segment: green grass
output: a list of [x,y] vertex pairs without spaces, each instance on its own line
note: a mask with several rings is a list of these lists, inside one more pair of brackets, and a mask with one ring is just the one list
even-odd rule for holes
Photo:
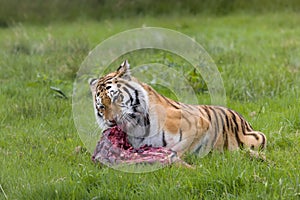
[[[194,16],[178,17],[117,19],[98,22],[80,20],[69,24],[59,23],[38,26],[26,24],[0,29],[0,173],[0,199],[35,199],[130,199],[134,198],[149,199],[300,199],[300,181],[299,177],[300,153],[300,20],[299,14],[280,13],[276,14],[253,15],[239,14],[222,17]],[[83,146],[73,123],[71,102],[72,86],[77,70],[89,51],[106,38],[114,34],[127,29],[145,26],[165,27],[180,31],[194,38],[201,43],[217,64],[222,75],[227,95],[228,106],[240,112],[256,129],[264,132],[268,138],[268,145],[266,153],[269,162],[254,161],[242,152],[212,153],[200,159],[190,155],[185,159],[196,166],[195,170],[174,166],[165,168],[151,173],[141,174],[133,174],[117,171],[104,166],[94,165],[90,160],[90,153],[83,148],[78,152],[74,151],[77,146]],[[70,98],[66,99],[57,97],[49,86],[59,87]],[[199,94],[201,103],[209,103],[206,94]],[[159,58],[167,63],[173,62],[172,58]]]

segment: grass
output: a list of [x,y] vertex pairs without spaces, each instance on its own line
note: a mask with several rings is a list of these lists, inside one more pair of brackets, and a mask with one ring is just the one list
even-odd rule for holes
[[[10,27],[0,29],[0,134],[0,199],[133,199],[137,198],[146,199],[299,199],[300,193],[299,167],[300,163],[300,113],[300,36],[300,15],[293,13],[276,13],[259,15],[238,14],[221,17],[197,16],[150,18],[135,18],[124,20],[117,19],[98,22],[80,20],[67,24],[58,22],[47,25],[20,24]],[[90,160],[90,153],[83,147],[78,151],[76,147],[83,146],[73,123],[71,102],[72,86],[77,70],[89,51],[106,38],[121,31],[142,26],[159,26],[174,29],[189,35],[201,43],[217,64],[222,75],[227,95],[227,105],[240,112],[255,128],[265,133],[269,139],[266,153],[269,163],[251,159],[243,152],[212,153],[200,159],[188,154],[186,160],[196,166],[195,170],[174,166],[165,168],[151,173],[141,174],[124,173],[104,166],[94,165]],[[49,87],[59,87],[69,98],[59,98]],[[161,61],[172,62],[172,58],[164,57]],[[198,96],[204,96],[203,103],[209,103],[204,93]]]

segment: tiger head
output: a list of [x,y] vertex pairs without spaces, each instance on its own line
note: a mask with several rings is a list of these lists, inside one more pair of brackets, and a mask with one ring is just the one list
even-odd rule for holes
[[98,79],[91,79],[89,82],[93,97],[94,108],[97,121],[101,128],[104,129],[118,125],[120,127],[125,131],[129,131],[139,125],[147,126],[149,122],[148,117],[148,100],[147,93],[140,83],[135,78],[131,76],[129,67],[130,65],[126,59],[115,72],[112,72]]

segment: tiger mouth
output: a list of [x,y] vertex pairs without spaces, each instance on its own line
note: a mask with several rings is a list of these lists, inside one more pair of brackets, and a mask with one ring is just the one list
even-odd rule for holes
[[112,128],[112,127],[117,126],[117,124],[115,120],[107,120],[106,123],[108,126]]

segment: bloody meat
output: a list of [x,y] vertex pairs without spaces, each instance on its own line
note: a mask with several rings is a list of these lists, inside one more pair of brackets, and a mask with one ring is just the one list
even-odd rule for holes
[[178,157],[176,152],[164,147],[152,147],[148,145],[145,145],[135,150],[128,141],[127,138],[127,134],[122,131],[119,127],[116,126],[111,128],[104,131],[101,137],[96,146],[92,159],[95,162],[99,161],[102,163],[110,165],[127,164],[138,164],[142,163],[149,164],[160,163],[163,165],[168,165],[180,160]]

